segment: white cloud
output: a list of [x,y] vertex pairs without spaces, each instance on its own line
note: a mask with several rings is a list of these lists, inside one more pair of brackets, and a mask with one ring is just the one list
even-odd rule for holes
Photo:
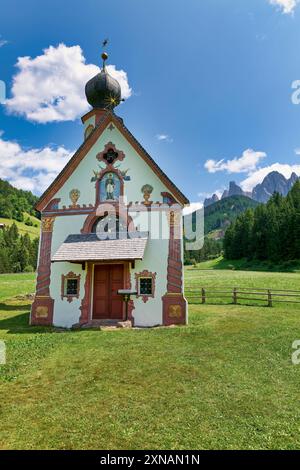
[[[9,112],[24,116],[29,120],[41,123],[74,120],[83,115],[89,108],[84,91],[86,82],[100,71],[99,67],[93,64],[87,64],[80,45],[68,47],[64,44],[60,44],[56,47],[51,46],[43,51],[43,54],[34,58],[28,57],[19,57],[16,65],[19,71],[13,76],[12,97],[6,101],[6,107]],[[107,65],[107,71],[120,82],[122,97],[126,99],[131,96],[132,91],[129,85],[126,72],[122,70],[116,70],[115,65]]]
[[272,165],[258,169],[258,170],[252,173],[244,180],[240,184],[240,185],[244,191],[251,191],[255,186],[263,181],[264,177],[268,174],[273,171],[277,171],[285,176],[285,178],[289,178],[294,171],[300,177],[300,165],[290,165],[286,164],[274,163]]
[[299,2],[299,0],[269,0],[269,2],[270,4],[278,6],[281,9],[283,13],[288,14],[292,14],[294,11],[296,7]]
[[183,215],[187,215],[193,213],[195,211],[203,208],[203,203],[201,202],[191,202],[190,204],[183,209]]
[[2,38],[1,34],[0,36],[0,48],[6,45],[7,43],[8,45],[8,41]]
[[208,171],[210,173],[215,173],[221,171],[226,171],[229,173],[235,173],[248,172],[252,171],[256,169],[257,165],[261,159],[266,157],[266,153],[259,151],[255,151],[251,149],[246,149],[243,153],[241,157],[236,157],[231,160],[226,160],[222,159],[218,161],[211,159],[206,161],[204,166]]
[[21,189],[33,191],[36,195],[42,193],[49,185],[66,164],[73,153],[63,147],[52,148],[49,146],[38,149],[24,149],[16,142],[9,141],[5,140],[1,137],[2,133],[0,133],[0,178],[7,180],[14,186]]
[[157,140],[161,141],[172,142],[173,142],[173,140],[169,135],[165,134],[157,134],[156,136]]
[[296,155],[300,155],[300,148],[296,148],[294,151]]

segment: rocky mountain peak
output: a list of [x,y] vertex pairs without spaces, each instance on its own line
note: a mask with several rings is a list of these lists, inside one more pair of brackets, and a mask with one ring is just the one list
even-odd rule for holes
[[266,203],[275,192],[277,192],[282,195],[286,196],[293,185],[297,181],[298,177],[296,173],[292,173],[291,178],[287,179],[280,173],[277,171],[272,171],[264,178],[262,182],[254,187],[252,193],[252,198],[261,203]]
[[212,194],[214,195],[210,198],[206,198],[204,201],[204,207],[206,207],[218,201],[219,201],[219,196],[218,198],[217,194]]
[[[262,203],[266,203],[275,192],[286,196],[294,184],[299,178],[294,171],[291,175],[289,179],[285,178],[282,174],[277,171],[273,171],[266,175],[262,182],[253,188],[252,192],[246,192],[242,190],[242,188],[233,181],[230,181],[229,185],[229,189],[225,189],[222,195],[221,200],[231,196],[236,196],[242,195],[253,199],[258,202]],[[210,198],[206,198],[204,202],[204,207],[208,206],[219,200],[218,196],[215,194]]]

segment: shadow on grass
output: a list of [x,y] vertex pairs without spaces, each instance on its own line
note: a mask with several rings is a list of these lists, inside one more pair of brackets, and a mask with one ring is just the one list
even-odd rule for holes
[[294,273],[300,271],[300,260],[293,260],[280,263],[271,262],[271,261],[248,260],[244,258],[239,260],[229,260],[223,258],[216,260],[209,266],[205,267],[201,267],[201,262],[199,267],[191,267],[190,270],[200,271],[209,270],[234,270],[270,272],[281,272]]
[[6,312],[22,310],[28,311],[29,307],[28,303],[27,303],[23,305],[17,305],[5,303],[0,303],[0,312],[2,311]]
[[[26,334],[37,333],[45,333],[54,332],[58,331],[52,327],[38,326],[29,326],[30,304],[22,304],[4,303],[0,303],[0,330],[6,330],[10,334],[18,334],[22,333]],[[16,312],[16,315],[11,315],[11,312]],[[4,315],[7,313],[9,315]]]
[[[3,330],[7,331],[8,334],[18,334],[22,333],[26,334],[39,333],[67,333],[71,332],[76,333],[87,331],[86,329],[79,329],[74,330],[65,328],[61,328],[52,326],[32,326],[29,324],[30,314],[30,303],[24,304],[16,304],[8,302],[10,303],[0,303],[0,331]],[[15,315],[10,313],[15,312]]]

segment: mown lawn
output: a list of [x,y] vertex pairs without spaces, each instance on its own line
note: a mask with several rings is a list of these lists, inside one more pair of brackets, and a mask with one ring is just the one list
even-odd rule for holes
[[[292,342],[300,337],[300,308],[295,307],[287,309],[282,305],[273,308],[224,305],[190,305],[190,324],[186,327],[105,331],[79,331],[69,332],[28,326],[29,302],[20,300],[3,300],[0,309],[0,339],[4,339],[7,345],[8,364],[0,367],[0,417],[0,448],[5,449],[224,449],[289,449],[300,448],[299,367],[291,364]],[[281,282],[292,288],[298,287],[299,280],[297,276],[286,279],[287,274],[281,274]],[[256,282],[271,283],[278,278],[267,278],[262,279],[254,276]],[[221,277],[222,283],[231,280]],[[187,271],[187,282],[191,274]],[[195,282],[194,273],[190,279]]]

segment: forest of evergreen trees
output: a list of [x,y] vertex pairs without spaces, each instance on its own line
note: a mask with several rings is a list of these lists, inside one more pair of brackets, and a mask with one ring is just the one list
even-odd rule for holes
[[232,223],[225,233],[224,244],[224,256],[228,259],[234,260],[244,258],[251,260],[268,260],[274,262],[287,262],[300,259],[300,181],[297,181],[286,197],[276,194],[273,195],[267,204],[258,206],[254,209],[249,209],[237,217],[236,221]]
[[31,240],[28,234],[22,235],[19,234],[18,229],[14,222],[10,227],[5,227],[0,230],[0,273],[25,272],[32,272],[36,269],[39,239],[38,238]]
[[184,265],[192,265],[196,263],[219,257],[222,253],[222,249],[223,245],[221,240],[215,240],[206,236],[204,240],[203,248],[199,250],[191,251],[185,250],[184,255]]
[[6,181],[0,179],[0,216],[5,218],[12,219],[22,222],[27,220],[24,220],[24,213],[26,213],[39,218],[39,214],[35,211],[34,207],[37,201],[38,201],[38,197],[34,196],[30,191],[25,191],[18,189],[14,188],[11,184]]

